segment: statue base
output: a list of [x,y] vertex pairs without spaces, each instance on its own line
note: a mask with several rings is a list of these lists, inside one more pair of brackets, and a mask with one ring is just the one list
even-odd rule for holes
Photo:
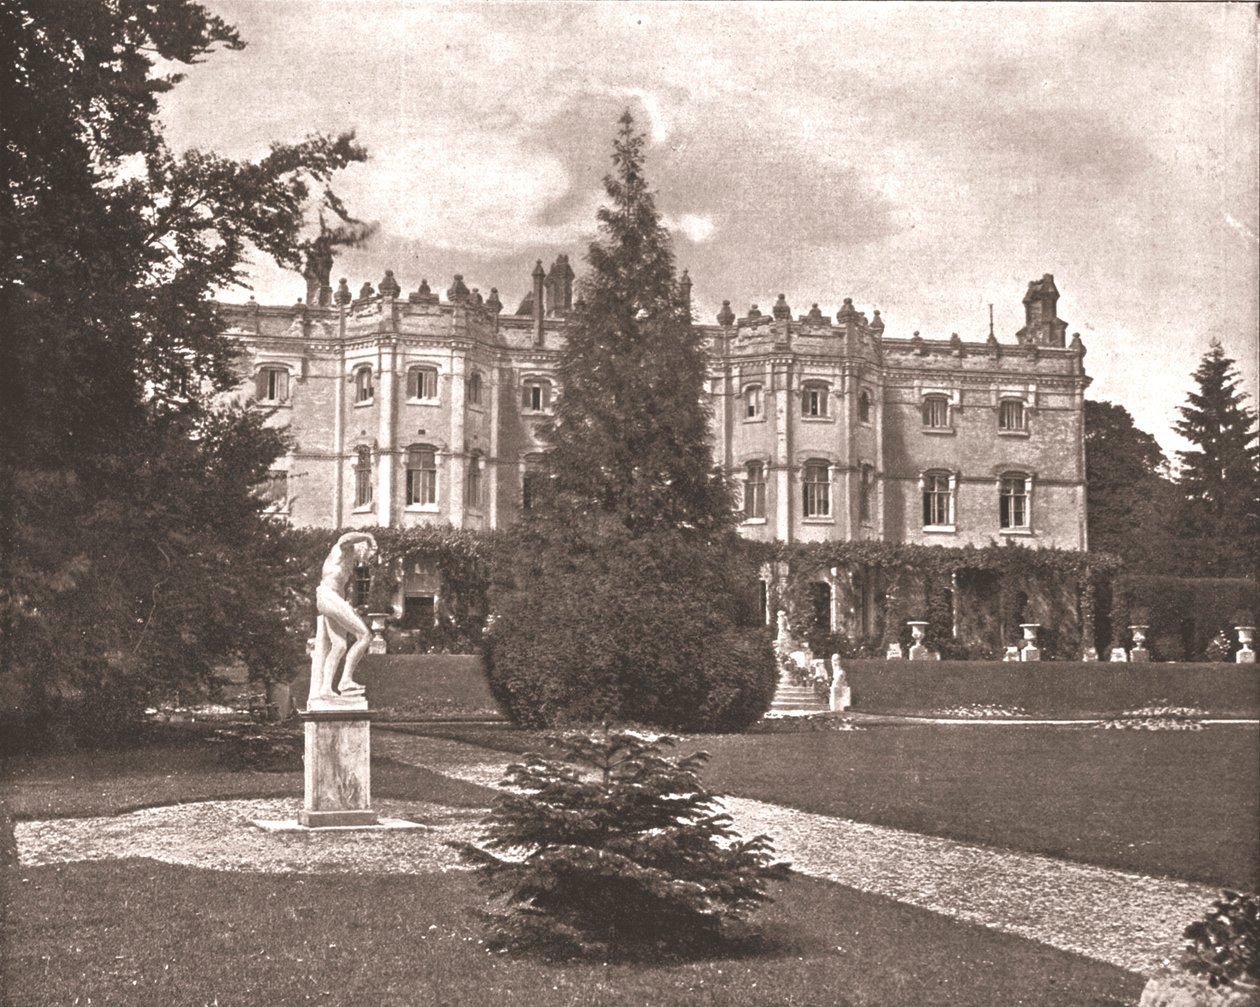
[[305,746],[305,772],[304,805],[297,819],[301,825],[309,827],[331,826],[338,827],[372,825],[379,821],[370,806],[370,717],[365,696],[334,700],[312,700],[299,715],[304,722]]
[[1129,660],[1132,663],[1146,663],[1150,661],[1150,655],[1149,650],[1143,647],[1135,647],[1130,651]]
[[1039,662],[1041,659],[1041,650],[1034,646],[1026,646],[1020,653],[1020,661],[1027,662]]

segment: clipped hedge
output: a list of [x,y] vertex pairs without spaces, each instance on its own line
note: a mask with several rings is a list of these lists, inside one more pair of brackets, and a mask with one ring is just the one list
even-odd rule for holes
[[854,709],[866,713],[876,712],[921,715],[962,707],[1018,708],[1032,717],[1112,716],[1152,705],[1194,707],[1216,715],[1260,717],[1260,676],[1255,665],[1210,665],[1126,664],[1103,662],[998,662],[854,660],[843,662],[853,693]]
[[1149,624],[1148,647],[1157,661],[1202,661],[1212,638],[1222,629],[1231,643],[1231,654],[1237,647],[1234,625],[1256,623],[1258,590],[1256,581],[1233,578],[1188,578],[1165,576],[1124,575],[1114,581],[1111,594],[1111,635],[1113,642],[1128,641],[1127,626],[1140,623]]
[[687,731],[737,730],[758,720],[772,702],[777,673],[770,635],[745,595],[756,574],[737,550],[666,532],[631,538],[613,529],[579,532],[574,540],[562,541],[522,528],[498,565],[500,574],[491,598],[494,617],[485,648],[487,674],[496,699],[514,722],[531,727],[610,722],[642,724]]

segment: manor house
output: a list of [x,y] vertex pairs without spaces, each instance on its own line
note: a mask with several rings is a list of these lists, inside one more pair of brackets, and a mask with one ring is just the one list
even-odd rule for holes
[[[926,338],[917,333],[893,332],[876,309],[869,318],[846,297],[833,318],[816,305],[795,317],[782,294],[766,313],[754,305],[739,318],[725,301],[713,324],[701,325],[711,356],[706,392],[712,402],[714,457],[738,478],[742,535],[796,542],[835,539],[980,546],[1002,541],[1079,550],[1087,547],[1084,444],[1084,347],[1057,316],[1058,291],[1050,274],[1030,282],[1024,296],[1025,324],[1010,341],[988,338]],[[443,298],[424,281],[405,294],[391,271],[353,295],[344,279],[336,291],[310,283],[306,300],[290,306],[224,306],[231,334],[245,346],[250,391],[293,435],[294,449],[273,474],[269,494],[275,508],[297,525],[337,528],[449,523],[457,527],[488,530],[511,522],[529,505],[545,443],[538,436],[557,394],[556,369],[574,293],[574,272],[563,254],[547,269],[537,263],[529,292],[514,312],[506,311],[495,288],[485,298],[457,275]],[[404,592],[423,601],[432,589],[417,580]]]

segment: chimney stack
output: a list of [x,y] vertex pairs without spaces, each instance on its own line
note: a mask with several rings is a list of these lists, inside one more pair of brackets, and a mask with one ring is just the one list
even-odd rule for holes
[[544,283],[546,274],[540,258],[532,272],[533,290],[534,342],[535,346],[543,346],[544,287]]

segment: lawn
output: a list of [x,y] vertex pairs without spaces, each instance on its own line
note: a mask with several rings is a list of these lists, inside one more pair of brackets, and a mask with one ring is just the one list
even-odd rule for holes
[[[0,869],[4,918],[0,944],[0,1001],[13,1005],[330,1003],[492,1005],[521,1002],[549,1005],[831,1004],[1118,1005],[1135,1001],[1143,978],[1096,961],[815,879],[796,877],[776,885],[776,901],[761,914],[761,939],[731,948],[728,956],[680,963],[557,963],[488,953],[475,914],[485,900],[469,875],[273,875],[202,870],[139,859]],[[4,763],[0,794],[19,817],[107,814],[158,802],[301,794],[300,773],[226,773],[203,731],[164,727],[145,748],[112,752],[30,756]],[[378,795],[471,807],[488,805],[494,792],[407,766],[376,759],[372,787]]]
[[165,1007],[171,1004],[397,1004],[493,1007],[517,1003],[544,1005],[866,1005],[1118,1005],[1135,1003],[1144,980],[1135,974],[1038,944],[812,879],[796,878],[776,885],[776,902],[764,912],[762,941],[728,957],[672,964],[550,963],[487,952],[474,914],[484,901],[468,874],[406,876],[268,875],[206,871],[143,860],[0,871],[7,908],[0,945],[6,1004],[48,1007],[81,1003]]
[[[713,755],[705,779],[718,790],[823,814],[1142,873],[1255,890],[1260,886],[1260,728],[1213,726],[1201,731],[1106,731],[1093,728],[912,725],[850,731],[691,736],[679,746],[685,751],[704,749]],[[539,736],[496,725],[435,725],[418,730],[511,753],[539,747]]]

